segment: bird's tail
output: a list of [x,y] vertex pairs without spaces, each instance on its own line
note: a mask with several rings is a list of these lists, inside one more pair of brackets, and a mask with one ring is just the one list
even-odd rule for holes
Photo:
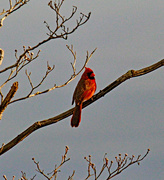
[[82,102],[80,105],[76,105],[74,110],[73,115],[71,119],[71,126],[74,127],[78,127],[81,121],[81,116],[82,106]]

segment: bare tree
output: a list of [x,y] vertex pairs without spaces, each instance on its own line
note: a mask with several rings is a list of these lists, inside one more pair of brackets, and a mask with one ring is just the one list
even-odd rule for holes
[[[40,81],[35,86],[30,78],[31,72],[25,71],[25,75],[27,76],[29,82],[30,88],[29,92],[23,96],[13,100],[13,98],[18,89],[18,83],[17,81],[12,84],[10,90],[6,93],[6,97],[2,92],[2,89],[9,83],[28,65],[34,61],[39,57],[40,52],[41,51],[37,49],[42,45],[49,42],[50,40],[61,39],[65,40],[73,33],[83,25],[90,19],[91,13],[86,14],[80,13],[80,17],[76,21],[76,25],[71,29],[67,26],[67,22],[71,21],[74,17],[77,12],[77,7],[73,6],[72,10],[69,16],[65,17],[60,11],[62,6],[63,6],[64,0],[61,0],[53,2],[51,0],[48,4],[51,10],[55,12],[56,24],[55,28],[53,28],[44,20],[47,30],[47,38],[42,40],[32,47],[30,46],[27,47],[23,46],[23,51],[20,55],[16,49],[15,52],[15,56],[16,60],[15,63],[1,70],[0,69],[0,74],[8,72],[8,76],[4,79],[2,84],[0,86],[1,105],[0,106],[0,120],[2,117],[2,115],[9,104],[20,101],[43,94],[47,93],[58,88],[64,87],[78,76],[85,67],[92,56],[96,50],[96,47],[90,54],[87,50],[86,59],[84,63],[85,64],[81,67],[80,71],[76,72],[76,52],[73,47],[73,45],[67,47],[68,51],[72,54],[73,58],[71,65],[72,70],[72,74],[65,83],[59,85],[55,85],[42,91],[38,91],[38,87],[40,87],[50,73],[55,69],[55,65],[50,66],[47,60],[47,69]],[[148,149],[147,153],[142,157],[140,155],[134,160],[134,156],[130,157],[126,154],[122,157],[120,153],[116,160],[117,166],[114,171],[110,171],[113,164],[113,160],[109,163],[108,157],[104,156],[102,168],[98,174],[96,167],[91,160],[91,156],[84,158],[88,163],[88,174],[86,178],[87,180],[92,176],[97,180],[106,169],[109,175],[108,175],[107,179],[111,179],[133,164],[138,163],[146,157],[150,150]],[[58,122],[66,118],[72,114],[74,108],[72,108],[67,111],[54,117],[36,122],[14,138],[9,142],[7,144],[3,143],[0,149],[0,155],[4,154],[15,146],[24,139],[35,131],[41,128]],[[151,72],[156,70],[164,65],[164,58],[158,62],[152,65],[139,70],[130,70],[124,74],[93,96],[93,98],[87,101],[83,105],[83,109],[89,105],[105,95],[118,86],[122,83],[131,78],[144,75]],[[29,0],[16,0],[13,6],[12,0],[9,0],[9,6],[10,6],[8,10],[3,10],[0,14],[2,17],[0,20],[0,28],[2,28],[4,23],[3,23],[9,15],[13,13],[23,6],[28,4]],[[37,171],[42,174],[45,178],[49,180],[53,178],[57,179],[57,175],[61,166],[68,161],[67,157],[68,147],[65,148],[65,153],[62,157],[61,165],[55,167],[53,171],[47,175],[40,167],[39,162],[36,162],[34,158],[33,159],[34,164],[37,166]],[[3,59],[4,51],[0,48],[0,60]],[[22,171],[22,179],[27,179],[26,174]],[[75,172],[73,171],[72,175],[67,179],[72,180]],[[36,55],[32,50],[37,50]],[[3,178],[7,180],[6,176]],[[93,174],[90,172],[93,171]]]

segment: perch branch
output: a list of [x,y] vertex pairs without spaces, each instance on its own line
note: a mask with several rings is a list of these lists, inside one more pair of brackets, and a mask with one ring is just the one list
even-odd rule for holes
[[[19,143],[24,139],[35,131],[41,128],[58,122],[66,118],[72,114],[74,109],[75,108],[71,108],[71,109],[54,117],[44,120],[36,122],[25,130],[12,140],[8,143],[2,147],[1,147],[0,151],[0,155],[4,154],[6,152]],[[148,67],[138,70],[131,70],[126,73],[120,77],[112,83],[106,87],[87,101],[83,103],[83,108],[87,107],[89,105],[105,95],[106,94],[125,81],[133,77],[144,75],[153,71],[163,66],[164,66],[164,59]]]
[[[100,98],[102,97],[109,92],[118,86],[125,81],[131,78],[132,78],[144,75],[153,71],[163,66],[164,66],[164,59],[162,59],[162,60],[148,67],[142,68],[144,69],[136,70],[130,70],[126,73],[124,74],[112,83],[110,84],[102,90],[99,90],[101,91],[92,97],[93,101],[95,101]],[[89,101],[87,101],[84,105],[84,107],[91,103],[90,99]]]

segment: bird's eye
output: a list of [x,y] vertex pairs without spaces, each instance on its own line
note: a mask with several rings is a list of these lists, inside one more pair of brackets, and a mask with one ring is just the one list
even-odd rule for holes
[[95,79],[95,77],[93,76],[95,76],[93,72],[88,72],[90,73],[87,73],[89,79]]

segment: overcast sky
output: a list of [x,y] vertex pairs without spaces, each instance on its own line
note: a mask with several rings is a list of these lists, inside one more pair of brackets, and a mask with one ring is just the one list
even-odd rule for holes
[[[31,159],[33,157],[40,162],[41,168],[48,172],[52,171],[55,164],[59,164],[66,145],[70,148],[68,155],[71,159],[61,170],[59,179],[67,179],[75,169],[75,179],[82,180],[87,176],[87,163],[84,159],[85,156],[92,155],[96,167],[100,170],[105,152],[109,160],[114,160],[118,153],[132,155],[144,155],[149,147],[151,149],[150,153],[140,166],[134,165],[129,168],[124,172],[113,179],[118,180],[162,180],[164,174],[163,170],[164,164],[164,89],[164,69],[161,68],[149,74],[128,80],[102,98],[83,110],[82,115],[82,122],[78,128],[71,128],[70,123],[71,116],[56,124],[44,128],[33,133],[22,142],[8,152],[1,156],[0,165],[0,180],[4,174],[10,179],[14,174],[17,180],[21,175],[21,171],[25,171],[29,179],[36,174],[35,167]],[[150,65],[164,58],[164,5],[163,0],[100,0],[89,1],[85,0],[65,0],[62,10],[62,13],[66,16],[70,14],[73,5],[78,7],[77,13],[68,26],[72,27],[76,24],[76,20],[81,12],[85,13],[92,12],[90,20],[73,34],[69,36],[68,40],[53,40],[39,47],[41,51],[39,58],[33,63],[26,68],[31,74],[32,81],[36,84],[44,76],[47,62],[51,65],[55,64],[55,70],[50,75],[47,80],[39,90],[43,90],[51,87],[55,84],[60,85],[70,78],[72,71],[70,62],[74,62],[72,56],[66,47],[66,44],[70,45],[73,44],[77,54],[76,68],[78,71],[82,67],[86,57],[86,50],[90,52],[97,47],[96,51],[89,62],[87,66],[93,69],[96,75],[97,87],[97,93],[106,86],[131,69],[140,69]],[[44,23],[45,19],[52,27],[55,26],[55,14],[47,5],[49,1],[45,0],[36,1],[32,0],[16,12],[11,15],[4,21],[4,25],[0,30],[0,48],[4,49],[5,53],[4,61],[0,67],[2,69],[16,62],[14,55],[16,48],[21,55],[23,45],[28,46],[34,46],[40,41],[46,38],[46,34],[47,30]],[[7,143],[35,122],[55,116],[73,107],[71,104],[73,92],[78,81],[81,75],[66,86],[43,95],[9,105],[5,111],[0,122],[0,144]],[[19,88],[15,97],[16,98],[26,95],[30,90],[30,86],[26,76],[25,77],[25,68],[19,75],[2,90],[3,94],[8,91],[14,81],[19,81]],[[0,11],[9,7],[7,0],[0,0]],[[1,75],[0,84],[4,81],[9,72]],[[105,179],[106,172],[100,179]],[[38,174],[36,179],[43,179]]]

